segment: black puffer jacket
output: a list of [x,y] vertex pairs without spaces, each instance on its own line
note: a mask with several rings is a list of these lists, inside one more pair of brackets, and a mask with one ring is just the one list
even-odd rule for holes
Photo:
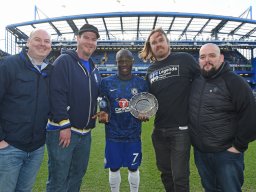
[[256,106],[251,89],[246,81],[241,77],[230,70],[228,64],[223,64],[215,75],[208,79],[201,76],[194,80],[191,92],[189,110],[189,129],[193,146],[203,152],[217,152],[225,150],[232,146],[242,152],[246,150],[249,142],[255,139],[256,131]]

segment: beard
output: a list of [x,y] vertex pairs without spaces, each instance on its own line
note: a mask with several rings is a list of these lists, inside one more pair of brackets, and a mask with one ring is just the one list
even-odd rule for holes
[[211,69],[207,71],[203,68],[201,69],[201,73],[203,77],[207,79],[208,77],[208,79],[216,75],[221,71],[222,71],[223,67],[224,67],[224,63],[222,63],[217,69],[216,66],[212,65],[212,68]]
[[161,47],[159,49],[158,47],[157,53],[155,55],[156,60],[160,61],[165,59],[166,57],[167,59],[168,54],[169,56],[170,50],[165,50],[165,48]]
[[207,71],[203,68],[202,70],[201,68],[201,73],[204,78],[209,78],[216,74],[218,70],[214,67],[211,68],[211,69]]

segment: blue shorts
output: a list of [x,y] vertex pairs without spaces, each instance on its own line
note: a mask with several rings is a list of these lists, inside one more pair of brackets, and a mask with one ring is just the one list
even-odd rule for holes
[[110,168],[114,169],[122,167],[127,167],[131,169],[136,169],[140,166],[142,158],[141,147],[141,141],[133,142],[116,142],[107,140],[106,142],[105,153],[105,168]]

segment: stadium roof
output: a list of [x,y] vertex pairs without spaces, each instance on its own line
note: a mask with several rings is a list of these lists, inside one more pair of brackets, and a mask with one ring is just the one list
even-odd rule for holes
[[105,13],[89,14],[75,15],[51,18],[36,20],[15,24],[8,25],[6,28],[6,36],[7,53],[11,49],[7,45],[11,45],[13,41],[21,46],[25,43],[32,29],[37,27],[44,28],[50,32],[53,38],[53,45],[57,46],[61,42],[62,46],[64,42],[68,45],[75,43],[75,35],[79,28],[85,23],[89,23],[98,27],[100,35],[99,44],[118,42],[127,42],[135,44],[144,42],[152,29],[161,26],[170,36],[170,41],[178,43],[204,41],[218,41],[222,43],[233,43],[238,42],[240,45],[244,43],[251,46],[256,47],[256,20],[225,16],[189,13],[169,12],[114,12],[110,13]]

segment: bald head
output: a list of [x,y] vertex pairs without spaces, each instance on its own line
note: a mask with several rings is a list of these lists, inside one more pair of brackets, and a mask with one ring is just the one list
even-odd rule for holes
[[47,34],[47,35],[51,41],[51,35],[48,33],[49,32],[44,29],[38,28],[36,28],[30,32],[29,39],[34,38],[32,37],[38,34],[43,33]]
[[36,63],[40,63],[47,57],[51,50],[51,36],[46,30],[35,28],[30,34],[29,38],[27,42],[28,51],[28,55],[36,61]]
[[116,55],[116,59],[117,61],[120,57],[124,57],[129,58],[133,60],[133,56],[131,52],[132,51],[130,51],[126,49],[122,49],[118,51]]
[[218,46],[216,44],[212,43],[206,43],[208,44],[204,44],[200,49],[199,55],[200,54],[201,56],[201,52],[206,49],[209,49],[214,50],[215,53],[219,55],[220,55],[220,50]]
[[122,49],[118,51],[116,55],[116,61],[118,70],[118,74],[119,78],[123,79],[124,80],[130,79],[132,76],[132,68],[134,60],[133,55],[130,50],[124,49]]
[[208,77],[212,76],[220,67],[223,64],[224,60],[224,56],[225,55],[221,54],[220,49],[216,44],[211,43],[207,43],[200,48],[199,55],[199,63],[203,76]]

